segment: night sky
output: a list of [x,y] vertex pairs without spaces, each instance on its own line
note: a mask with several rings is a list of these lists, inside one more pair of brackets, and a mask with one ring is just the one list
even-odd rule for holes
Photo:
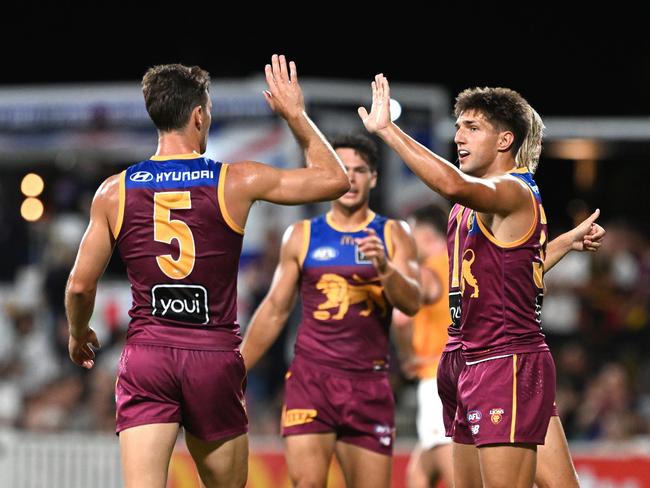
[[[268,4],[262,12],[252,6],[248,16],[242,15],[192,12],[191,22],[171,18],[162,23],[152,18],[145,21],[125,16],[107,25],[97,25],[102,13],[96,13],[92,22],[53,22],[46,33],[38,24],[28,23],[30,43],[4,32],[3,69],[0,73],[0,85],[139,80],[147,67],[158,63],[177,62],[201,65],[215,78],[232,78],[261,73],[271,54],[281,51],[297,62],[300,76],[343,78],[369,81],[376,72],[383,72],[393,81],[442,84],[453,94],[469,86],[505,86],[519,90],[542,115],[650,115],[650,31],[644,14],[621,7],[596,10],[591,5],[575,11],[514,12],[499,4],[473,8],[468,4],[452,8],[431,5],[425,10],[388,10],[380,13],[381,22],[364,14],[326,8],[322,16],[316,11],[301,22],[285,19],[284,23],[273,23],[270,18],[279,5]],[[188,13],[179,9],[179,19]]]

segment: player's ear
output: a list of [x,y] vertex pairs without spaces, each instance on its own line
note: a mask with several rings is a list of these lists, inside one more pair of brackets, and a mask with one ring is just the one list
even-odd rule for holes
[[509,131],[501,131],[498,136],[498,152],[507,152],[511,147],[514,142],[514,136],[513,132]]
[[371,189],[375,188],[377,184],[378,174],[376,170],[371,170],[371,176],[370,187]]
[[190,123],[193,124],[198,131],[201,131],[203,123],[204,123],[203,118],[203,108],[200,104],[193,109],[190,120]]

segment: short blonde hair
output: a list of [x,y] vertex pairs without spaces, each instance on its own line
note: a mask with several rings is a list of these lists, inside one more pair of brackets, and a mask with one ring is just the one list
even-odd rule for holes
[[545,126],[539,114],[533,108],[529,106],[530,125],[527,135],[522,144],[515,157],[516,164],[518,168],[526,167],[530,173],[535,173],[538,166],[542,148],[542,142]]

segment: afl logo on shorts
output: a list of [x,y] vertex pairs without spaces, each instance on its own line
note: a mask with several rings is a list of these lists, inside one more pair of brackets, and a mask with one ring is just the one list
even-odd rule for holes
[[134,182],[148,182],[152,180],[153,180],[153,174],[149,172],[145,171],[138,171],[130,175],[129,179]]
[[338,252],[335,248],[327,246],[323,246],[325,247],[320,247],[313,251],[311,255],[314,260],[321,261],[326,261],[334,259],[338,256]]
[[209,319],[208,310],[207,291],[203,286],[197,285],[157,285],[152,288],[152,315],[158,317],[171,320],[196,324],[207,324]]
[[468,412],[467,417],[468,422],[474,424],[478,423],[481,420],[482,416],[481,412],[477,410],[473,410]]

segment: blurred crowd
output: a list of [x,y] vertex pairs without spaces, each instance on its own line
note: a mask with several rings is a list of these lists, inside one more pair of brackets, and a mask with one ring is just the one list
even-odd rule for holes
[[[571,253],[546,276],[547,291],[543,309],[543,328],[556,361],[557,371],[557,403],[569,440],[622,440],[650,434],[650,355],[646,354],[650,347],[650,241],[629,224],[612,220],[601,224],[608,230],[605,242],[599,253]],[[77,192],[81,205],[67,207],[35,224],[30,232],[30,242],[39,244],[28,265],[20,266],[13,279],[0,284],[0,426],[37,431],[89,430],[113,431],[115,418],[114,397],[115,373],[128,326],[129,287],[118,261],[110,266],[100,288],[93,322],[102,343],[94,368],[88,372],[72,365],[67,352],[67,325],[63,303],[65,283],[87,221],[89,189]],[[279,340],[256,368],[249,372],[247,395],[252,435],[278,435],[283,379],[293,351],[293,342],[300,315],[296,309]],[[239,286],[239,319],[243,328],[269,287],[277,260],[282,229],[268,232],[265,248],[260,253],[248,256],[241,268]],[[398,408],[398,437],[415,436],[415,384],[401,376],[398,364],[392,364],[392,377]]]

